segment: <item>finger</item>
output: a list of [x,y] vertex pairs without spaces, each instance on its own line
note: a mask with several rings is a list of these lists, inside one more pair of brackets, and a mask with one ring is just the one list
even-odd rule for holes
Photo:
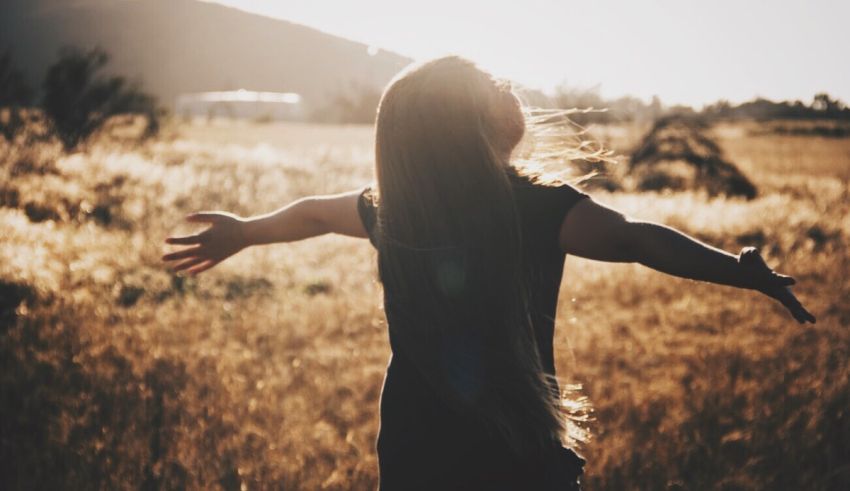
[[194,276],[215,266],[219,262],[212,260],[208,260],[204,262],[187,270],[187,274]]
[[193,257],[193,258],[185,260],[172,266],[171,269],[175,272],[179,272],[187,269],[197,265],[208,260],[207,258],[203,257]]
[[221,214],[217,212],[196,212],[186,216],[186,220],[190,222],[201,223],[216,223],[221,219]]
[[741,251],[741,256],[749,256],[755,254],[759,254],[759,252],[758,248],[751,246],[746,246],[748,247],[743,247]]
[[813,315],[805,309],[793,293],[787,288],[781,288],[776,291],[774,297],[782,303],[789,311],[796,320],[801,323],[810,322],[814,323],[815,319]]
[[800,315],[804,322],[806,321],[812,323],[816,323],[816,319],[814,315],[809,312],[804,306],[798,302]]
[[796,284],[796,280],[792,277],[787,275],[779,274],[775,274],[775,278],[776,278],[778,283],[782,286],[791,286],[795,284]]
[[200,244],[203,239],[202,234],[196,234],[192,235],[177,237],[169,237],[164,241],[168,244],[177,245],[185,245]]
[[807,322],[814,324],[816,323],[816,318],[802,306],[797,313],[795,317],[801,324],[805,324]]
[[162,256],[162,261],[172,261],[180,259],[183,259],[198,255],[202,249],[201,245],[195,247],[187,248],[182,250],[166,254]]
[[754,247],[746,247],[741,250],[740,256],[740,261],[745,264],[755,265],[759,265],[767,267],[766,263],[761,255],[759,250]]
[[794,295],[788,289],[784,289],[780,296],[780,300],[785,306],[796,320],[801,324],[805,322],[807,312],[805,310],[802,305]]

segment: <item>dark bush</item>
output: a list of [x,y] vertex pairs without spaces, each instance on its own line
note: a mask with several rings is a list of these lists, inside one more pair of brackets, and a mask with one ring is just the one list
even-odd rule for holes
[[45,204],[34,202],[29,202],[25,204],[24,209],[26,215],[31,222],[37,223],[49,220],[58,221],[62,218],[58,211],[54,208]]
[[15,317],[18,306],[35,298],[35,291],[30,285],[4,280],[0,280],[0,328],[10,321]]
[[140,298],[144,295],[145,289],[142,287],[134,285],[122,285],[117,295],[117,303],[123,307],[131,307],[137,303]]
[[663,190],[703,189],[713,196],[717,195],[740,196],[752,200],[757,194],[756,186],[733,164],[725,160],[718,144],[704,133],[707,128],[706,123],[698,118],[686,117],[666,117],[658,120],[631,157],[629,165],[629,172],[637,181],[639,190]]
[[0,56],[0,133],[6,141],[13,141],[15,136],[22,131],[26,124],[26,117],[24,108],[30,104],[33,96],[33,91],[27,84],[23,75],[13,64],[11,54],[8,50]]
[[66,150],[72,150],[99,130],[112,118],[119,115],[135,114],[144,116],[147,122],[142,137],[152,136],[158,132],[159,126],[158,112],[154,98],[143,92],[137,87],[128,84],[124,78],[116,76],[108,77],[101,74],[109,59],[108,53],[97,48],[84,52],[71,48],[66,48],[60,51],[59,59],[49,67],[42,87],[44,92],[43,108],[50,121],[51,128]]

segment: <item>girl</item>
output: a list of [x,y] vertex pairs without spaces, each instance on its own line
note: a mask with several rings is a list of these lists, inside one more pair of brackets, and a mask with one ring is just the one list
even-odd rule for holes
[[735,255],[707,246],[671,228],[628,218],[566,183],[552,184],[510,160],[526,129],[522,105],[509,87],[461,57],[445,57],[407,68],[392,81],[381,98],[376,125],[376,187],[368,186],[337,195],[306,197],[270,214],[247,219],[223,212],[194,213],[189,221],[210,224],[201,234],[167,239],[166,243],[190,246],[163,256],[177,270],[197,275],[250,245],[297,241],[330,232],[369,239],[377,251],[392,353],[381,397],[381,422],[377,445],[381,490],[554,490],[577,489],[584,461],[567,446],[565,404],[554,379],[553,328],[565,253],[602,261],[636,262],[672,275],[759,291],[781,302],[799,322],[815,321],[788,289],[794,280],[771,270],[752,247]]

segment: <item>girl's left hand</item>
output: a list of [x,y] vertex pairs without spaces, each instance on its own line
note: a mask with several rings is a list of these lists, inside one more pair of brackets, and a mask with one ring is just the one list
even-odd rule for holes
[[191,214],[186,218],[189,222],[210,224],[209,228],[197,234],[179,237],[170,237],[165,240],[167,244],[192,246],[161,256],[165,262],[173,262],[171,268],[174,272],[185,271],[192,276],[211,268],[250,245],[246,239],[243,227],[244,221],[239,216],[224,212],[200,212]]
[[748,247],[741,250],[739,257],[739,262],[744,271],[746,278],[746,284],[752,288],[782,303],[795,319],[802,324],[806,322],[816,323],[816,318],[806,310],[789,288],[797,282],[792,277],[775,272],[768,266],[757,249],[753,247]]

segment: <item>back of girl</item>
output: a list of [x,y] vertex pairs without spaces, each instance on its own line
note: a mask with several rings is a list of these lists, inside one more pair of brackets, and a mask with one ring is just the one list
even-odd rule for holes
[[400,74],[388,87],[379,106],[376,131],[376,189],[364,190],[359,211],[376,246],[393,354],[383,388],[378,446],[382,489],[565,489],[579,477],[582,460],[561,445],[565,426],[561,410],[552,357],[553,321],[564,256],[558,246],[559,225],[570,206],[586,196],[567,184],[549,188],[510,165],[511,154],[523,135],[525,124],[519,101],[509,88],[464,59],[449,56],[413,67]]

